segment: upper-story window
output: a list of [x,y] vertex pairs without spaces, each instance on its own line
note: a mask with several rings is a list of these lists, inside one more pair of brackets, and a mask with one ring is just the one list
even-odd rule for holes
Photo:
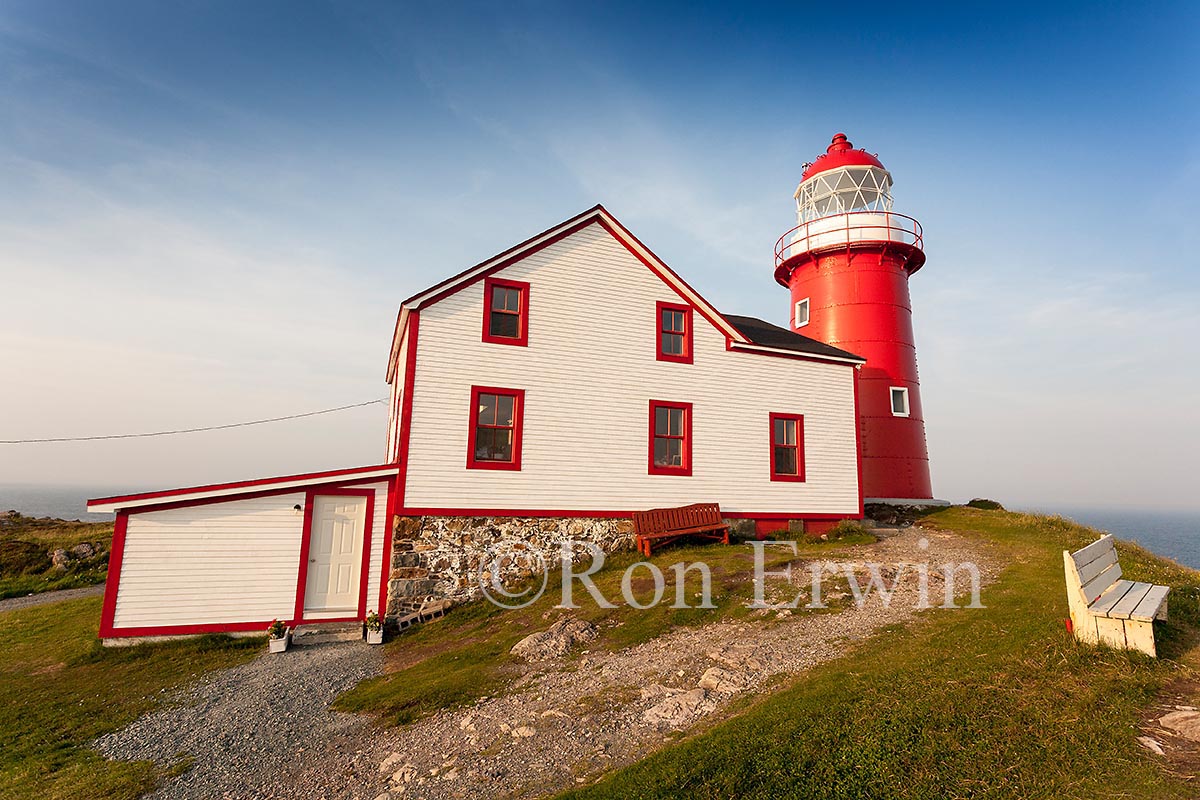
[[771,450],[770,455],[771,481],[792,481],[803,482],[805,477],[804,440],[803,416],[799,415],[770,413],[769,417],[771,432]]
[[692,404],[650,400],[650,427],[649,474],[692,475]]
[[890,387],[891,404],[891,408],[893,416],[897,416],[906,417],[910,415],[909,399],[908,388],[902,387]]
[[483,341],[488,342],[521,346],[526,346],[528,342],[529,283],[495,278],[486,278],[484,288],[484,300]]
[[474,386],[471,393],[471,409],[467,465],[470,469],[497,469],[520,470],[524,403],[525,394],[524,390]]
[[692,363],[692,308],[688,305],[659,302],[656,307],[657,325],[657,359],[661,361],[672,361],[684,363]]
[[805,298],[794,303],[794,327],[798,328],[806,326],[810,320],[810,298]]

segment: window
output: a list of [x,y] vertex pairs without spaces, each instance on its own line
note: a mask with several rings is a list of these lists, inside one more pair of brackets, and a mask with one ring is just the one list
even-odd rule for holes
[[794,327],[798,328],[806,326],[810,320],[810,299],[806,298],[795,303],[794,318]]
[[492,278],[486,278],[484,288],[484,298],[483,341],[492,343],[527,346],[528,321],[529,283]]
[[692,475],[691,456],[692,408],[691,403],[674,403],[651,400],[649,414],[650,439],[649,456],[649,474],[674,475]]
[[891,407],[893,416],[899,416],[906,417],[910,415],[908,389],[901,387],[890,387],[891,399]]
[[771,432],[771,451],[770,455],[771,477],[772,481],[790,481],[803,482],[805,478],[804,440],[803,416],[771,413],[769,417]]
[[657,327],[657,360],[685,363],[692,363],[692,310],[690,306],[660,302],[656,305]]
[[521,470],[521,449],[524,397],[524,391],[520,390],[485,387],[472,387],[467,467],[474,469],[498,469]]

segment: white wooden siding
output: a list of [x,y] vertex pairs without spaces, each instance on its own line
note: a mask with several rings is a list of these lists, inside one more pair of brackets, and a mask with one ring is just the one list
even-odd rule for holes
[[[697,313],[694,319],[694,364],[656,361],[656,301],[680,302],[676,294],[596,223],[500,271],[499,276],[531,283],[528,348],[482,343],[483,281],[421,310],[405,505],[409,507],[604,511],[711,501],[734,513],[853,514],[859,510],[852,367],[726,351],[725,337]],[[526,389],[521,471],[466,469],[471,385]],[[647,475],[650,400],[693,402],[693,473],[691,477]],[[804,414],[807,482],[772,482],[769,473],[769,412]]]
[[[305,503],[304,491],[288,494],[129,514],[114,619],[114,628],[218,624],[292,619],[295,606],[304,517],[293,512],[294,505]],[[353,487],[376,489],[368,586],[368,609],[377,609],[386,523],[387,483],[371,483]]]
[[398,459],[399,434],[401,402],[407,367],[407,355],[409,336],[409,331],[406,329],[399,343],[399,352],[397,368],[389,393],[389,416],[386,463],[395,463]]

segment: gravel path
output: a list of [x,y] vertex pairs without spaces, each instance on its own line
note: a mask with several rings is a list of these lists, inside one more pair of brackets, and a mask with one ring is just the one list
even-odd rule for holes
[[208,675],[195,684],[172,695],[164,707],[140,719],[123,730],[102,737],[92,745],[109,758],[128,760],[150,759],[168,767],[188,755],[194,760],[191,770],[167,783],[151,798],[276,798],[306,796],[296,793],[289,775],[306,766],[319,765],[321,774],[336,785],[342,772],[352,768],[362,744],[374,740],[373,724],[369,717],[330,711],[327,706],[339,694],[383,670],[382,649],[352,642],[298,647],[280,655],[264,654],[252,662]]
[[[915,616],[919,582],[911,565],[929,563],[928,597],[933,606],[942,603],[941,563],[977,563],[985,586],[998,570],[986,550],[953,534],[912,528],[872,545],[854,548],[843,561],[866,587],[865,562],[878,562],[889,585],[903,564],[894,597],[887,608],[874,595],[862,606],[824,614],[804,610],[760,612],[756,618],[679,629],[627,650],[526,665],[522,676],[503,694],[399,728],[378,728],[367,718],[329,712],[325,707],[334,696],[382,668],[382,654],[356,643],[295,650],[280,658],[264,658],[211,676],[179,697],[183,706],[161,710],[98,742],[97,749],[114,758],[149,758],[170,765],[181,751],[195,756],[195,768],[158,791],[157,798],[266,798],[289,797],[372,800],[536,797],[566,789],[638,760],[694,726],[721,719],[732,699],[744,693],[770,691],[778,680],[844,654],[853,643]],[[794,565],[795,586],[804,591],[810,577],[806,567]],[[826,600],[848,602],[831,579],[826,585]],[[768,603],[790,598],[796,590],[781,586]]]
[[11,611],[36,606],[71,600],[79,598],[103,595],[105,589],[104,584],[80,588],[51,591],[0,600],[0,612]]

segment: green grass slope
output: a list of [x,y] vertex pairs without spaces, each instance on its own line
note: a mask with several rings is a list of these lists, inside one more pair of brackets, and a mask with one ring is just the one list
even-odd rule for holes
[[735,718],[607,777],[601,783],[568,793],[566,798],[930,798],[1195,798],[1196,787],[1170,774],[1136,743],[1138,715],[1170,678],[1191,672],[1197,658],[1197,629],[1200,625],[1200,574],[1156,557],[1133,545],[1117,545],[1126,577],[1171,585],[1170,622],[1158,630],[1160,659],[1077,645],[1065,630],[1066,606],[1061,551],[1077,549],[1097,537],[1095,531],[1058,519],[957,507],[931,516],[924,523],[994,543],[1006,566],[998,582],[983,591],[984,610],[931,610],[909,628],[893,630],[862,644],[854,653],[802,675],[790,688],[762,699]]
[[206,637],[185,641],[106,649],[96,640],[101,598],[89,598],[0,613],[0,761],[0,800],[124,800],[138,797],[155,786],[161,771],[149,762],[109,762],[86,746],[91,739],[127,724],[160,703],[161,691],[192,679],[209,670],[241,663],[262,649],[262,640]]
[[[113,524],[76,522],[45,518],[35,518],[0,513],[0,599],[60,589],[76,588],[105,582],[108,554],[113,533]],[[97,557],[71,562],[65,571],[52,568],[50,553],[59,548],[67,550],[85,541],[97,548]]]

